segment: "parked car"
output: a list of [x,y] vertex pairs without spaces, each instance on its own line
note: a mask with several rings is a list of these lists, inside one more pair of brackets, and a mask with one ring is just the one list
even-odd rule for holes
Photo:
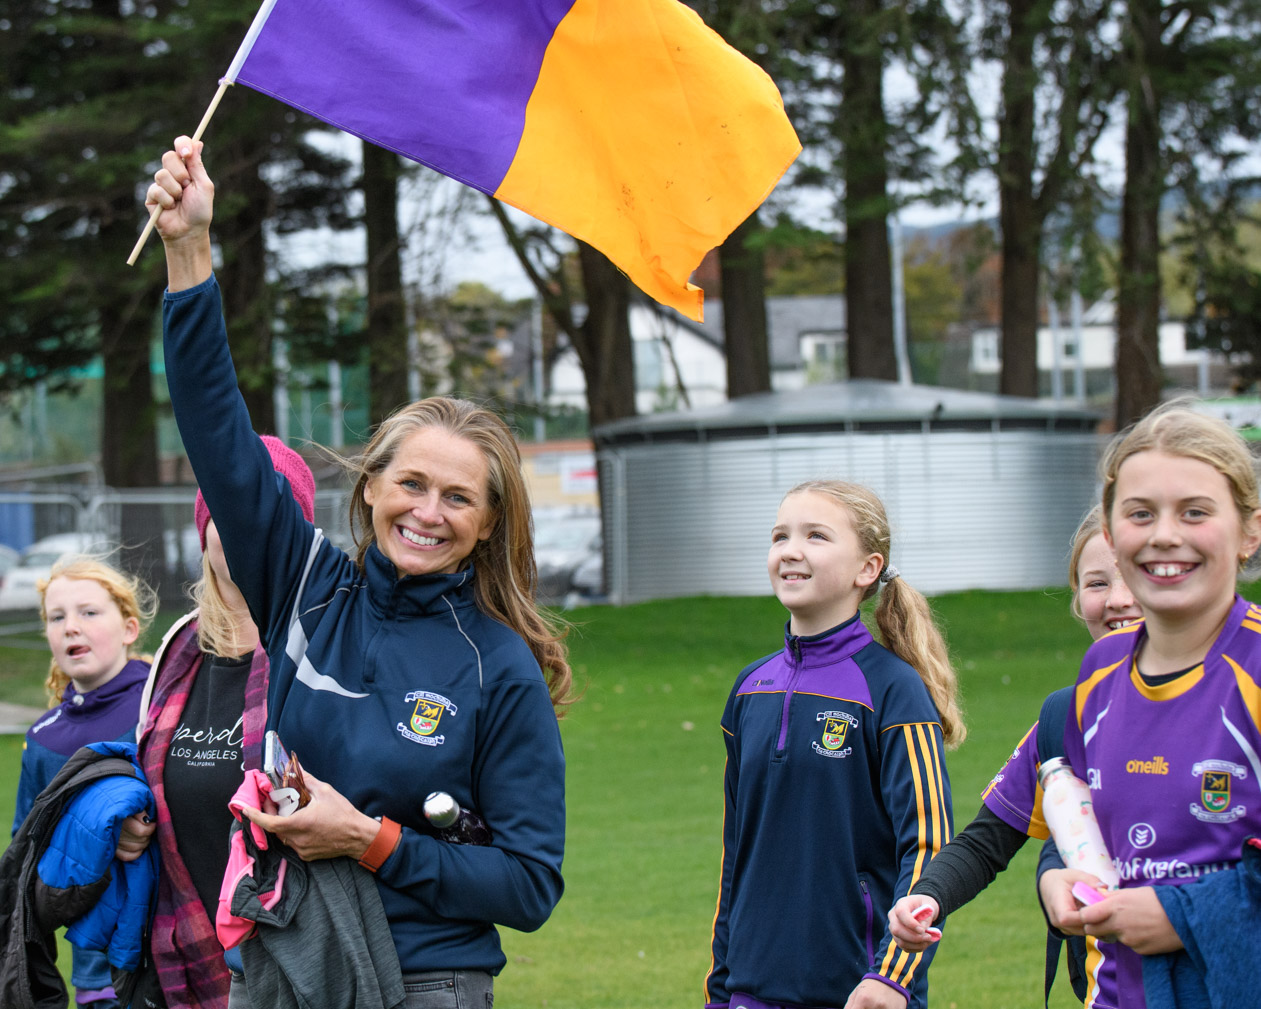
[[576,568],[593,555],[600,556],[602,551],[600,515],[593,509],[574,510],[570,509],[536,509],[534,514],[535,532],[535,555],[538,572],[538,597],[544,601],[559,601],[572,590],[572,575]]
[[39,581],[48,578],[54,563],[63,555],[85,553],[106,554],[112,547],[98,535],[86,533],[66,533],[51,536],[36,542],[25,549],[16,563],[5,575],[0,588],[0,610],[39,609],[40,601],[37,585]]
[[2,583],[4,575],[19,561],[21,554],[19,550],[5,544],[0,543],[0,583]]
[[604,593],[604,562],[602,550],[598,551],[578,565],[571,576],[571,586],[574,593],[587,600],[603,597]]

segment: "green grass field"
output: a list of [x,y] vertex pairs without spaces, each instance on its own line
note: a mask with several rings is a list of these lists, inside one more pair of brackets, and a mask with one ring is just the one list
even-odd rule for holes
[[[648,1009],[654,1007],[700,1008],[721,851],[723,745],[718,720],[736,673],[749,661],[778,647],[785,613],[774,599],[695,598],[618,608],[598,607],[572,611],[571,656],[585,695],[562,723],[568,764],[566,894],[548,923],[536,934],[503,931],[508,963],[496,984],[496,1004],[503,1009]],[[1034,719],[1044,695],[1072,679],[1089,638],[1069,614],[1067,590],[1043,592],[953,594],[933,599],[959,669],[970,735],[965,745],[947,757],[959,828],[976,813],[981,790]],[[984,894],[952,918],[931,973],[932,1005],[943,1008],[1020,1009],[1042,1004],[1044,926],[1033,892],[1034,842]],[[0,642],[0,699],[39,704],[47,653]],[[21,739],[0,737],[0,808],[13,808]],[[1058,1009],[1077,1005],[1063,976],[1050,1003]]]

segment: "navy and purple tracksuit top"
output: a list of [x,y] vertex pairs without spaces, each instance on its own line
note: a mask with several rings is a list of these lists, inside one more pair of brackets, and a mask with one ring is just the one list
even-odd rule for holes
[[932,856],[952,836],[951,804],[939,715],[917,671],[874,640],[857,615],[837,628],[809,638],[787,634],[784,650],[753,663],[740,673],[721,719],[727,750],[722,875],[705,996],[709,1008],[738,1004],[737,993],[770,1005],[840,1007],[863,978],[873,976],[907,994],[912,1009],[926,1005],[925,973],[934,950],[916,954],[901,952],[887,932],[887,912],[893,903],[908,892]]

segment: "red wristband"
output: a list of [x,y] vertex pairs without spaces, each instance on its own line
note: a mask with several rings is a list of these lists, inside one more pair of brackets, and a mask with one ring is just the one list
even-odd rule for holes
[[364,868],[375,873],[389,856],[393,853],[399,842],[401,833],[401,826],[396,822],[383,815],[380,822],[380,827],[374,839],[362,856],[358,859],[358,864]]

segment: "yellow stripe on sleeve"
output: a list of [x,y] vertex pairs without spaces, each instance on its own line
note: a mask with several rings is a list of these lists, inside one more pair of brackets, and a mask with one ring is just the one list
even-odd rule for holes
[[[945,803],[945,788],[936,736],[932,729],[933,722],[902,725],[903,737],[909,756],[916,801],[918,842],[916,858],[908,890],[916,883],[922,874],[926,859],[940,850],[950,832],[948,812]],[[891,940],[881,963],[880,973],[890,980],[905,987],[909,986],[922,959],[922,952],[911,954],[901,949]]]
[[1078,684],[1075,689],[1074,702],[1076,723],[1078,728],[1082,728],[1082,713],[1089,694],[1109,675],[1130,658],[1127,656],[1112,665],[1097,670],[1085,681]]
[[1234,660],[1227,656],[1223,656],[1234,672],[1238,689],[1242,699],[1256,727],[1261,731],[1261,688],[1251,676]]

